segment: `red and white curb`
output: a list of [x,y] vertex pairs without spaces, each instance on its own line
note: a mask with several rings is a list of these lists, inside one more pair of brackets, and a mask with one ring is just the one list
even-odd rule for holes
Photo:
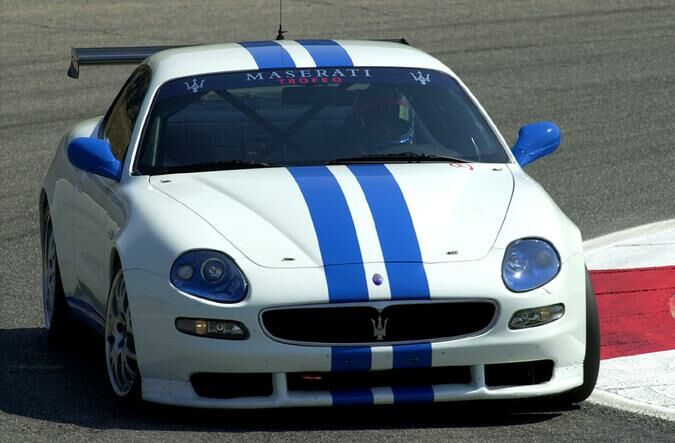
[[601,328],[601,361],[599,378],[596,389],[588,401],[675,421],[675,219],[638,227],[597,238],[584,243],[586,263],[590,270],[598,304]]

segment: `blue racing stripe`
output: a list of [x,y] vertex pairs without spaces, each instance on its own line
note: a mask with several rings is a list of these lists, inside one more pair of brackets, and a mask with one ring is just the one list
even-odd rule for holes
[[369,389],[350,389],[348,390],[344,390],[330,391],[333,401],[333,405],[337,406],[344,405],[369,405],[373,404],[373,392]]
[[240,42],[239,44],[248,50],[248,51],[253,57],[259,69],[282,68],[295,68],[296,66],[292,58],[286,49],[273,41],[260,41],[258,42]]
[[311,166],[307,167],[288,167],[301,191],[308,207],[317,236],[327,282],[330,303],[343,302],[368,301],[368,291],[362,257],[354,223],[344,195],[336,179],[326,166]]
[[[430,343],[419,343],[421,344],[398,345],[393,345],[393,369],[418,368],[428,368],[432,366],[432,349]],[[433,402],[434,397],[432,386],[399,387],[393,386],[392,390],[394,397],[394,403]]]
[[392,391],[394,396],[394,404],[410,403],[433,402],[434,400],[434,394],[432,386],[420,386],[418,387],[392,387]]
[[331,40],[297,40],[309,53],[314,60],[317,67],[349,67],[353,66],[353,61],[345,49],[336,42]]
[[[354,371],[370,371],[372,359],[370,346],[362,346],[360,347],[331,347],[331,371],[335,372]],[[373,395],[370,389],[365,388],[363,389],[356,389],[334,390],[331,393],[334,405],[366,405],[373,404]]]
[[417,344],[395,345],[393,347],[393,369],[410,368],[427,368],[432,366],[432,350],[430,342]]
[[367,371],[371,369],[372,355],[370,346],[360,346],[358,347],[331,347],[331,371],[335,372],[354,371]]
[[388,275],[392,299],[430,299],[430,292],[417,237],[409,210],[399,186],[391,173],[385,165],[352,165],[348,166],[357,179],[364,193],[374,220]]

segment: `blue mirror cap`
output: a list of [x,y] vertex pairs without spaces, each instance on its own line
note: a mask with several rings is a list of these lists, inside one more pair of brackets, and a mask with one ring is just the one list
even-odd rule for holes
[[122,170],[122,163],[113,155],[110,143],[108,141],[96,138],[86,137],[80,137],[74,139],[69,143],[67,151],[69,160],[73,165],[82,170],[114,180],[119,182]]
[[512,150],[520,166],[523,167],[530,163],[555,151],[560,145],[562,141],[562,134],[559,127],[554,123],[547,121],[525,124],[519,131],[518,139]]

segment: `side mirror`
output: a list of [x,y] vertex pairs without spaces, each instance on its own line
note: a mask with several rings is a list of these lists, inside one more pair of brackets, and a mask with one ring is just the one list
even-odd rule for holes
[[524,126],[520,129],[518,139],[512,150],[520,166],[523,167],[532,162],[553,152],[560,146],[562,139],[562,135],[559,127],[551,122],[545,121],[543,122],[531,123]]
[[96,138],[80,137],[72,140],[68,146],[67,150],[69,161],[76,167],[87,172],[109,178],[119,182],[122,170],[122,163],[113,155],[109,141]]

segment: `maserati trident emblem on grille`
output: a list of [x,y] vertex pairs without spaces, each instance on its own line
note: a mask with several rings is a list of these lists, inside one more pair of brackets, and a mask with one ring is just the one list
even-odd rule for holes
[[386,330],[388,319],[384,319],[384,323],[383,323],[381,315],[378,315],[377,322],[373,319],[370,320],[373,326],[373,335],[378,341],[382,341],[386,335]]

